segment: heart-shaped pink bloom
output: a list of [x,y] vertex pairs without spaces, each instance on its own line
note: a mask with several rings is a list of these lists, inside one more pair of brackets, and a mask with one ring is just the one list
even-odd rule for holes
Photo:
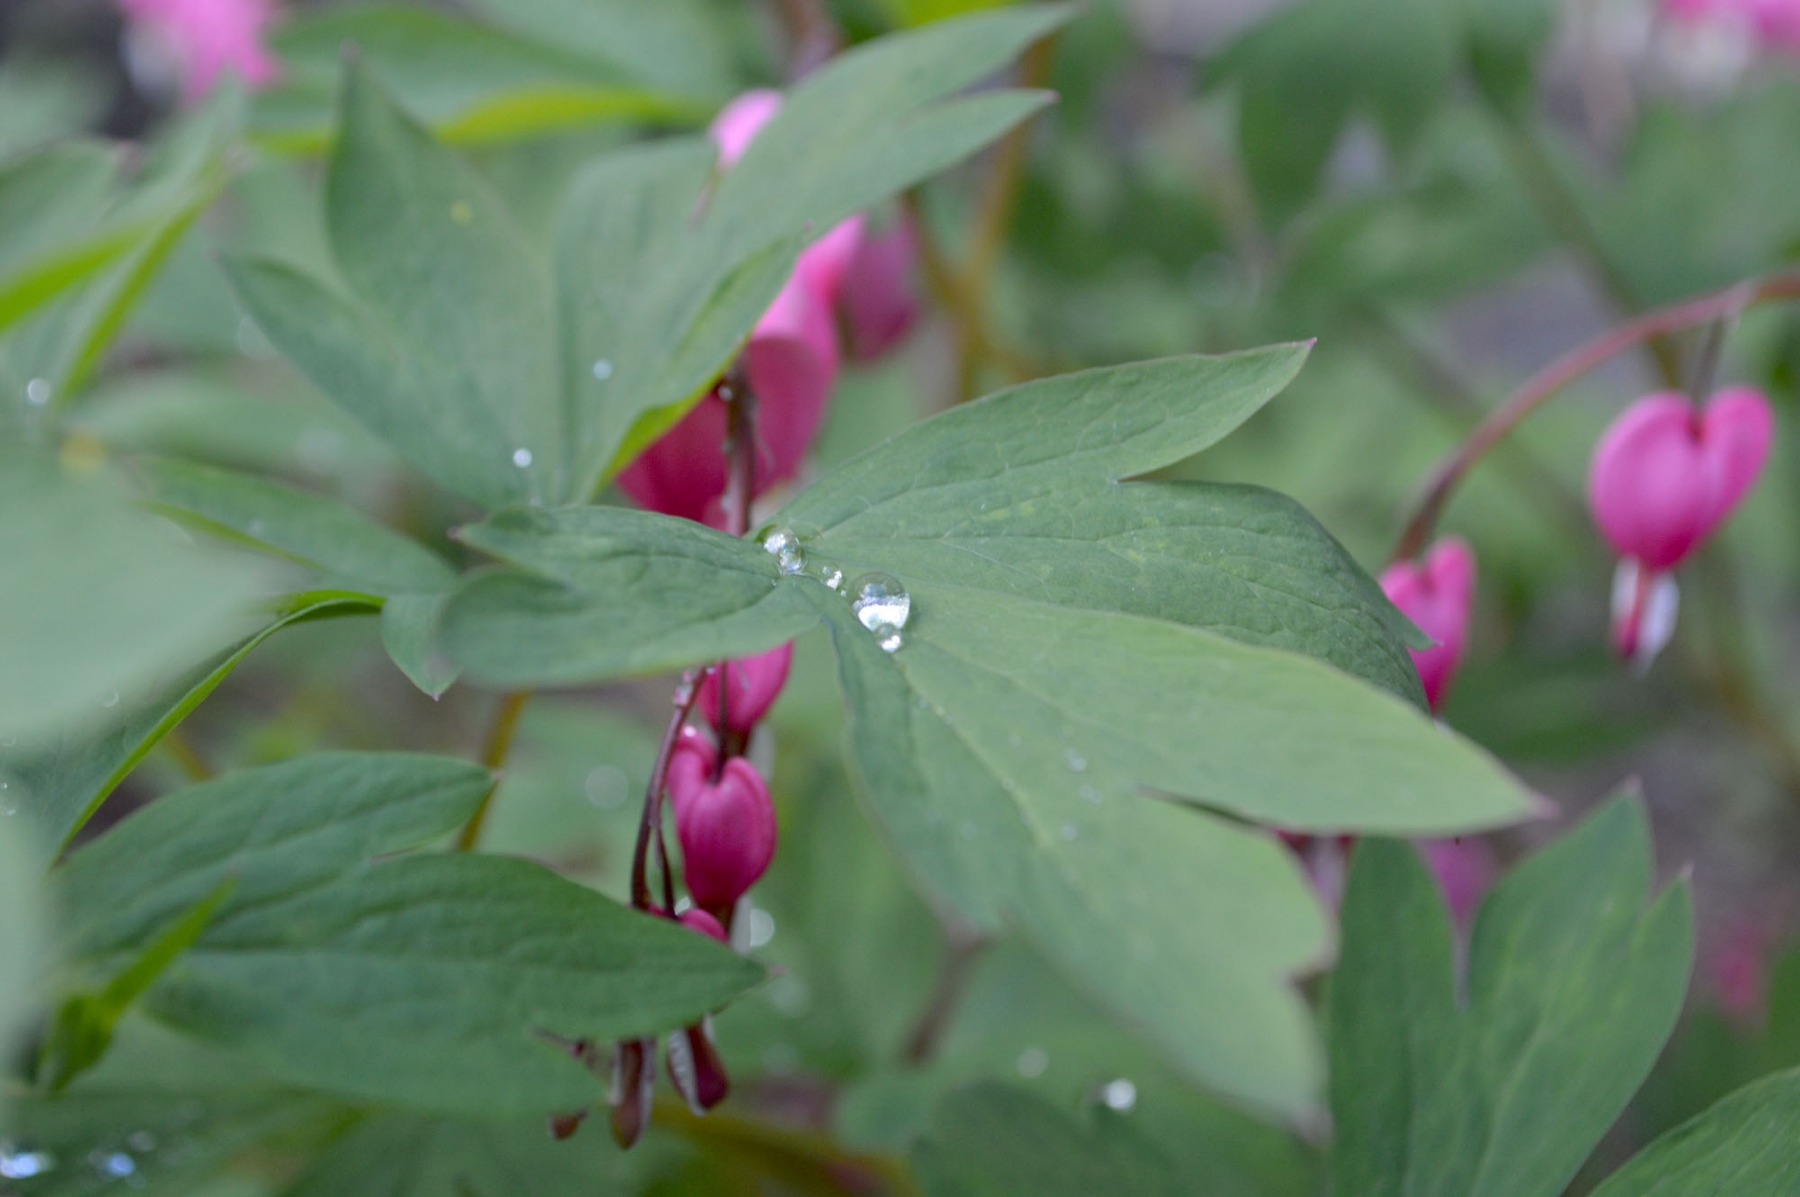
[[740,94],[721,108],[708,128],[708,135],[718,148],[720,169],[728,168],[739,159],[764,126],[776,115],[783,103],[782,93],[772,89],[757,89]]
[[1492,852],[1484,840],[1472,837],[1415,841],[1437,882],[1456,921],[1466,923],[1495,878],[1497,868]]
[[865,362],[881,357],[906,336],[918,318],[920,305],[912,283],[918,256],[917,234],[909,218],[903,213],[881,230],[865,229],[845,270],[837,304],[848,335],[849,354],[855,360]]
[[[716,670],[706,675],[696,694],[696,708],[720,731],[747,734],[760,722],[785,685],[792,657],[791,642],[759,655],[721,662]],[[723,727],[721,723],[720,675],[724,677],[725,701]]]
[[1464,649],[1473,600],[1475,581],[1475,558],[1469,546],[1459,538],[1442,539],[1428,551],[1422,562],[1398,562],[1385,569],[1379,582],[1390,601],[1436,643],[1427,649],[1409,649],[1431,708],[1437,711],[1445,698]]
[[762,876],[774,854],[777,830],[775,811],[766,785],[755,767],[742,756],[727,760],[717,782],[705,781],[684,793],[679,790],[672,770],[669,787],[676,814],[676,829],[682,852],[687,888],[697,906],[715,914],[732,909],[740,897]]
[[1752,387],[1735,387],[1720,391],[1700,410],[1680,393],[1664,392],[1643,397],[1626,408],[1600,438],[1591,462],[1588,491],[1591,508],[1602,532],[1620,557],[1636,560],[1652,573],[1673,569],[1719,525],[1754,484],[1766,460],[1773,434],[1773,418],[1767,399]]
[[223,73],[235,73],[250,87],[261,87],[273,81],[279,68],[264,46],[265,30],[275,17],[270,0],[119,0],[121,11],[135,25],[169,48],[179,64],[185,102],[195,102],[207,93]]
[[[827,399],[839,366],[835,333],[829,311],[796,276],[787,283],[755,327],[741,358],[746,378],[755,397],[758,446],[755,492],[759,494],[795,476],[822,422]],[[727,487],[728,463],[725,448],[729,409],[716,392],[708,395],[616,477],[620,487],[644,508],[721,527],[727,522],[722,502]]]
[[717,750],[703,734],[692,726],[686,726],[682,731],[672,751],[667,769],[665,784],[673,807],[679,820],[682,803],[711,781],[718,764]]

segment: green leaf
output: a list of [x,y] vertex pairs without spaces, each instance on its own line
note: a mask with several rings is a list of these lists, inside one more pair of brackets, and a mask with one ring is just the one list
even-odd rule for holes
[[1557,24],[1560,9],[1550,0],[1462,0],[1467,54],[1475,80],[1490,101],[1504,109],[1524,111],[1532,104],[1538,57],[1544,53]]
[[279,85],[258,97],[253,135],[262,143],[284,151],[312,151],[327,148],[331,138],[331,98],[346,46],[354,46],[359,60],[391,85],[403,105],[448,141],[506,141],[603,120],[698,121],[708,106],[702,101],[646,86],[631,74],[565,48],[562,39],[531,40],[434,10],[389,4],[372,4],[307,14],[282,26],[273,43],[287,71]]
[[260,548],[318,571],[320,587],[340,587],[379,595],[426,594],[447,590],[455,581],[454,571],[438,556],[406,536],[373,522],[343,502],[294,489],[250,475],[182,462],[164,461],[146,463],[141,469],[159,510],[203,529]]
[[1738,1090],[1692,1120],[1658,1138],[1594,1191],[1594,1197],[1682,1197],[1699,1193],[1729,1194],[1733,1197],[1786,1197],[1800,1189],[1800,1154],[1794,1147],[1800,1140],[1800,1069],[1773,1075]]
[[1305,358],[1305,347],[1291,346],[1215,358],[1180,358],[1075,374],[1013,388],[916,426],[824,477],[791,502],[779,518],[840,564],[848,577],[877,566],[911,580],[950,584],[1075,608],[1139,614],[1205,628],[1243,642],[1311,653],[1422,705],[1417,675],[1402,639],[1406,625],[1376,586],[1306,512],[1279,494],[1246,487],[1116,482],[1187,458],[1226,436],[1290,381]]
[[529,571],[480,574],[448,603],[440,629],[449,658],[484,682],[537,686],[661,672],[706,660],[764,650],[817,625],[817,612],[802,591],[780,582],[774,558],[755,545],[683,520],[619,508],[597,507],[506,513],[458,532],[464,542]]
[[338,1197],[352,1193],[380,1194],[384,1197],[581,1197],[593,1194],[600,1179],[618,1168],[618,1154],[601,1146],[602,1135],[587,1132],[568,1142],[558,1142],[546,1134],[541,1116],[519,1121],[462,1121],[378,1113],[361,1122],[320,1155],[283,1197]]
[[628,910],[526,861],[472,855],[384,857],[445,833],[467,819],[492,783],[485,771],[461,762],[403,754],[322,754],[222,779],[161,799],[75,853],[59,875],[72,951],[103,965],[229,875],[240,881],[201,936],[143,999],[150,1014],[192,1034],[233,1046],[291,1083],[430,1110],[477,1115],[520,1115],[591,1103],[597,1082],[545,1034],[596,1042],[657,1032],[693,1021],[758,979],[758,966],[675,924]]
[[328,170],[326,216],[331,246],[347,293],[274,262],[235,262],[229,270],[241,296],[269,338],[336,401],[444,486],[490,508],[550,499],[561,494],[562,423],[556,395],[554,329],[547,275],[489,186],[393,104],[360,68],[351,67],[343,92],[344,130]]
[[262,575],[244,562],[194,547],[159,520],[131,509],[105,478],[80,476],[45,458],[15,449],[0,452],[0,507],[8,516],[0,526],[0,556],[8,565],[0,579],[0,639],[8,666],[0,674],[0,737],[28,738],[79,731],[102,722],[120,694],[132,692],[167,670],[181,668],[241,634],[245,609],[260,588]]
[[[40,875],[33,859],[33,846],[19,820],[0,817],[0,1048],[10,1049],[13,1035],[31,1006],[31,981],[42,971],[50,942],[47,907],[40,890]],[[10,794],[0,789],[0,811],[10,812],[13,808]],[[0,1095],[0,1121],[6,1115],[4,1095]]]
[[116,1025],[132,1003],[195,940],[236,885],[236,877],[228,874],[206,897],[150,940],[139,955],[95,992],[79,993],[65,999],[55,1016],[41,1052],[37,1078],[54,1092],[63,1090],[73,1078],[97,1064],[110,1045]]
[[422,692],[434,698],[441,696],[456,680],[460,672],[438,649],[438,629],[451,594],[447,592],[426,594],[404,594],[389,598],[382,608],[380,630],[383,647],[396,665]]
[[1364,841],[1354,855],[1343,912],[1345,954],[1330,984],[1327,1019],[1335,1138],[1331,1152],[1332,1190],[1343,1197],[1400,1191],[1519,1197],[1559,1195],[1647,1074],[1680,1012],[1693,952],[1692,912],[1686,883],[1679,883],[1646,908],[1651,843],[1640,803],[1619,798],[1509,875],[1488,897],[1474,923],[1463,999],[1458,997],[1449,918],[1434,883],[1412,848],[1391,842]]
[[741,158],[706,197],[712,150],[698,141],[632,150],[597,163],[570,191],[558,236],[558,260],[568,352],[565,357],[575,442],[573,497],[586,497],[682,414],[719,375],[786,278],[794,251],[845,217],[958,162],[1029,116],[1047,97],[1006,89],[946,99],[993,72],[1072,13],[1058,6],[976,16],[878,40],[839,56],[798,86]]
[[652,5],[636,0],[473,0],[471,7],[495,23],[542,44],[557,46],[603,63],[652,86],[689,95],[704,95],[723,100],[737,84],[739,42],[733,37],[751,32],[754,14],[708,0],[662,0]]
[[940,1104],[926,1133],[910,1153],[927,1197],[1083,1197],[1103,1193],[1131,1194],[1135,1197],[1169,1197],[1194,1190],[1179,1181],[1171,1164],[1130,1132],[1128,1123],[1105,1110],[1094,1111],[1094,1126],[1085,1126],[1040,1097],[998,1084],[983,1084],[952,1095]]
[[98,732],[77,732],[30,739],[0,748],[0,778],[15,778],[25,793],[18,804],[40,833],[34,854],[40,871],[66,846],[103,802],[158,742],[187,717],[257,646],[284,627],[313,619],[372,613],[377,606],[371,597],[327,592],[300,596],[274,621],[210,661],[190,671],[172,685],[154,687],[152,696],[124,707],[130,714]]

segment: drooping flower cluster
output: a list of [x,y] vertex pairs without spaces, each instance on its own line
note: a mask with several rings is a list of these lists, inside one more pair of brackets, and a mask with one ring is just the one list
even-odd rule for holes
[[263,87],[275,80],[278,66],[263,45],[267,29],[276,16],[271,0],[118,0],[136,52],[169,63],[179,79],[183,102],[193,103],[206,95],[224,74],[234,75],[251,88]]
[[[902,217],[881,228],[860,213],[840,222],[802,252],[792,275],[754,327],[738,365],[756,401],[757,446],[755,484],[757,495],[794,478],[819,430],[844,354],[863,362],[889,352],[913,325],[919,309],[910,281],[916,252],[913,230]],[[618,485],[645,509],[724,527],[728,464],[724,447],[728,422],[727,398],[718,387],[618,475]],[[720,169],[730,169],[782,105],[780,92],[746,92],[723,109],[708,132],[718,148]]]

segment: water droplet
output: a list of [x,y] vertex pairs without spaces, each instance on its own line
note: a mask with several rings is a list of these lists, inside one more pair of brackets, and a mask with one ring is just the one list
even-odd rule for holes
[[844,578],[842,570],[834,566],[823,564],[818,567],[816,575],[820,581],[830,589],[836,591],[841,589]]
[[43,407],[48,404],[52,396],[53,388],[49,381],[40,377],[29,379],[25,389],[25,393],[28,403],[35,407]]
[[898,626],[888,623],[877,623],[871,627],[871,632],[875,637],[878,645],[884,652],[893,653],[899,650],[903,645],[903,635],[901,630]]
[[1080,833],[1077,825],[1073,823],[1064,823],[1060,829],[1061,838],[1066,841],[1073,841],[1078,839]]
[[752,908],[749,915],[747,945],[753,949],[765,946],[772,940],[776,929],[776,921],[770,913],[759,908]]
[[778,570],[782,575],[793,576],[802,573],[805,568],[805,556],[798,536],[787,528],[777,527],[770,530],[763,539],[762,543],[765,550],[777,558]]
[[1088,784],[1083,784],[1078,791],[1081,798],[1092,805],[1101,805],[1104,801],[1104,794],[1097,788]]
[[614,372],[614,365],[607,359],[597,359],[592,365],[592,373],[594,378],[599,381],[605,381],[611,378]]
[[511,459],[515,466],[522,469],[530,466],[533,461],[533,454],[529,449],[521,447],[514,450]]
[[47,1151],[35,1150],[8,1140],[0,1140],[0,1179],[27,1179],[47,1173],[55,1167],[54,1157]]
[[1133,1082],[1125,1078],[1118,1078],[1107,1083],[1101,1090],[1101,1100],[1108,1108],[1121,1113],[1128,1112],[1134,1108],[1137,1100],[1137,1089]]
[[464,200],[457,200],[451,205],[450,214],[453,221],[460,225],[468,225],[473,221],[475,213],[471,204]]
[[107,699],[102,702],[102,707],[108,709],[116,707],[120,701],[120,694],[115,689]]
[[1086,771],[1088,763],[1085,757],[1071,748],[1065,751],[1065,762],[1071,772],[1080,773]]
[[127,1136],[127,1146],[136,1152],[152,1152],[158,1143],[153,1133],[147,1130],[139,1130]]
[[1043,1048],[1032,1046],[1022,1051],[1016,1062],[1017,1071],[1023,1077],[1028,1079],[1040,1076],[1047,1070],[1049,1059],[1047,1052]]
[[600,765],[589,771],[584,783],[584,791],[589,802],[599,810],[614,810],[623,807],[628,800],[630,787],[629,781],[623,771],[612,765]]
[[691,675],[685,675],[677,684],[672,699],[673,705],[680,707],[688,705],[694,699],[695,685],[695,678]]
[[246,530],[249,535],[255,537],[260,537],[264,535],[266,531],[266,522],[261,519],[253,519],[247,526]]
[[103,1177],[118,1179],[130,1178],[137,1172],[137,1162],[128,1152],[97,1150],[89,1155],[88,1160],[93,1169]]
[[880,625],[888,625],[896,631],[905,627],[910,614],[911,604],[910,596],[897,578],[887,573],[875,572],[860,576],[851,586],[852,610],[864,627],[873,631]]

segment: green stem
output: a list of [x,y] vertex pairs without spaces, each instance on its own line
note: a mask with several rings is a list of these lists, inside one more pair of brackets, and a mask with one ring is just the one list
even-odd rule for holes
[[[502,695],[488,727],[480,759],[484,767],[497,774],[503,765],[510,750],[517,724],[523,709],[531,695],[531,691],[514,691]],[[489,812],[500,781],[497,777],[458,836],[457,850],[466,852],[474,848]]]

